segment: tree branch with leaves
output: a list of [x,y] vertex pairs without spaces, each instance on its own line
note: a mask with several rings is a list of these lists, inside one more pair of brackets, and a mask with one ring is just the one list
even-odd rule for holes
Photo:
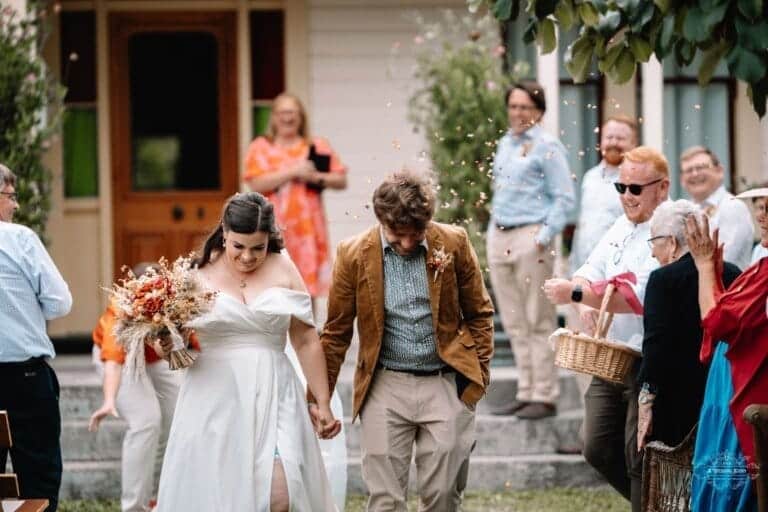
[[471,12],[486,4],[497,19],[504,22],[526,16],[529,22],[522,39],[527,43],[536,42],[544,54],[553,51],[557,45],[556,26],[564,31],[576,28],[579,37],[569,45],[565,53],[565,67],[576,83],[586,81],[593,58],[597,61],[598,69],[612,81],[620,84],[632,79],[638,63],[647,62],[652,54],[660,61],[672,58],[680,67],[689,65],[699,58],[698,82],[702,87],[709,83],[718,64],[724,60],[731,76],[748,84],[748,93],[755,112],[761,117],[765,115],[768,95],[768,3],[762,0],[528,0],[524,3],[520,0],[467,0]]

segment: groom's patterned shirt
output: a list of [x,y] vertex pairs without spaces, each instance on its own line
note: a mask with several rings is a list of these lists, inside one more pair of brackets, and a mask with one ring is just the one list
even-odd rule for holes
[[431,306],[427,280],[426,261],[427,244],[425,239],[417,248],[414,254],[407,256],[400,256],[389,244],[382,233],[384,288],[384,328],[379,363],[388,368],[396,370],[409,370],[430,371],[442,368],[446,364],[439,358],[435,344]]

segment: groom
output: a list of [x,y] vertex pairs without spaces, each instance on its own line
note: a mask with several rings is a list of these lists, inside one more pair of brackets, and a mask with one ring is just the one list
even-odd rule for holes
[[321,334],[332,392],[353,335],[353,323],[357,318],[360,346],[354,382],[353,419],[361,416],[362,473],[370,494],[368,511],[406,511],[406,491],[414,444],[421,511],[458,511],[467,478],[470,452],[474,443],[474,408],[489,384],[489,364],[493,351],[493,309],[476,256],[464,229],[431,221],[435,207],[435,193],[427,177],[404,169],[389,176],[374,192],[373,207],[380,224],[338,245],[328,306],[328,319]]

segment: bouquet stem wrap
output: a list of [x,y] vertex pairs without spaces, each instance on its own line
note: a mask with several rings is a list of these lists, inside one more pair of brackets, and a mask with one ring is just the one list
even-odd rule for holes
[[195,361],[196,357],[191,351],[187,350],[187,345],[184,338],[179,330],[177,326],[168,321],[166,321],[165,325],[173,344],[172,350],[168,358],[170,370],[176,370],[186,368],[192,365]]

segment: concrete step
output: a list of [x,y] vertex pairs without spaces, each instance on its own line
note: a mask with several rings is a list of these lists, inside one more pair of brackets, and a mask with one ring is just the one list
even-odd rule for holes
[[[580,456],[568,455],[522,455],[518,456],[472,456],[470,466],[468,489],[494,491],[541,489],[556,487],[587,487],[604,485],[604,481]],[[63,480],[60,495],[60,499],[94,499],[115,498],[119,496],[120,488],[120,463],[115,460],[97,462],[68,462],[64,464]],[[348,465],[348,494],[365,494],[366,490],[361,474],[359,458],[350,458]],[[415,467],[411,466],[409,488],[415,489]]]
[[[564,412],[556,417],[534,421],[520,420],[512,416],[500,416],[478,415],[476,419],[476,431],[477,443],[474,454],[481,456],[507,456],[555,453],[558,446],[572,446],[579,441],[579,430],[583,415],[582,410]],[[90,461],[119,459],[121,455],[121,445],[126,426],[122,420],[110,418],[102,422],[98,432],[92,433],[87,430],[88,420],[65,420],[62,425],[61,441],[64,461]],[[350,456],[360,455],[360,422],[351,423],[351,418],[345,418],[345,426],[348,452]]]
[[[61,369],[56,368],[61,386],[61,395],[60,404],[62,417],[66,419],[87,419],[101,404],[102,399],[101,382],[92,367],[74,368],[70,366]],[[477,405],[477,413],[486,415],[507,405],[515,398],[517,387],[517,370],[513,367],[492,367],[491,372],[491,382],[487,394]],[[564,370],[559,371],[560,396],[557,403],[559,412],[576,410],[582,408],[582,400],[574,374]],[[345,372],[340,378],[337,388],[346,414],[352,411],[352,380],[350,372]]]

